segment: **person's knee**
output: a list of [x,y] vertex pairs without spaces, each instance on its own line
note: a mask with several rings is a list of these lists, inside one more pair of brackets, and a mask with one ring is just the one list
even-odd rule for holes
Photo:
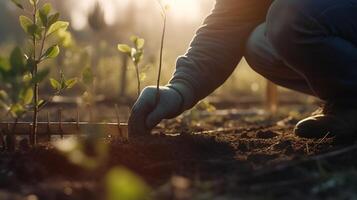
[[305,31],[306,26],[303,25],[308,22],[309,9],[302,11],[304,8],[308,7],[308,1],[304,0],[276,0],[269,11],[267,18],[266,36],[268,40],[276,51],[284,58],[289,57],[301,49],[298,48],[298,44],[301,36],[301,32]]
[[268,76],[276,71],[277,66],[281,66],[281,61],[269,42],[266,37],[266,24],[264,23],[257,27],[251,34],[246,44],[244,57],[251,68],[256,72],[264,76]]
[[259,70],[262,66],[262,62],[259,60],[263,59],[261,53],[261,46],[262,41],[260,38],[260,34],[262,34],[260,30],[259,31],[260,27],[257,27],[255,31],[253,31],[246,44],[245,54],[244,56],[250,67],[255,71],[259,73],[260,70]]

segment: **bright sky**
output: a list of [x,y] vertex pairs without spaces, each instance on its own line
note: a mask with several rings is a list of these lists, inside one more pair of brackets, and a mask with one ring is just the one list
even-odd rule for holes
[[[199,5],[197,0],[164,0],[164,3],[169,3],[169,15],[176,19],[183,20],[190,20],[199,17]],[[92,9],[94,4],[96,0],[71,0],[71,7],[76,9],[71,12],[72,16],[72,25],[74,29],[79,30],[84,28],[87,24],[87,16],[88,12]],[[117,17],[117,13],[123,13],[123,10],[129,2],[134,0],[123,0],[119,1],[115,0],[100,0],[101,3],[105,11],[105,19],[108,24],[113,24],[118,16]],[[156,3],[156,0],[144,0],[147,1],[152,1],[152,3]],[[145,6],[145,2],[143,5],[142,3],[137,6]],[[145,1],[143,0],[138,0],[138,2]],[[159,7],[157,12],[160,12]]]

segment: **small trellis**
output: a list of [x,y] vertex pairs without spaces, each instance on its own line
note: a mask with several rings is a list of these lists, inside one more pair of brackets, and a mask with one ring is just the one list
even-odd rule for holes
[[[47,122],[37,122],[37,132],[35,137],[44,139],[50,141],[52,136],[56,136],[60,138],[64,138],[64,136],[86,135],[93,134],[100,134],[104,136],[108,136],[125,140],[129,139],[128,132],[128,124],[120,122],[118,106],[115,106],[117,121],[117,123],[93,122],[92,119],[88,122],[81,122],[79,116],[79,112],[77,109],[77,114],[76,121],[72,122],[62,122],[62,113],[59,109],[59,120],[54,122],[50,120],[49,113],[47,115]],[[33,127],[33,123],[29,122],[0,122],[0,142],[3,148],[8,148],[6,149],[12,150],[15,148],[16,136],[28,136],[31,140]],[[4,141],[4,136],[6,138]]]
[[[68,135],[77,135],[89,133],[96,131],[100,131],[102,133],[106,135],[117,136],[123,138],[128,138],[127,124],[123,123],[101,123],[79,122],[38,122],[38,129],[37,136],[41,137],[44,136],[58,136],[62,137]],[[22,136],[30,135],[32,128],[32,123],[28,122],[19,122],[15,124],[14,122],[4,122],[0,124],[0,129],[3,136],[9,135]]]

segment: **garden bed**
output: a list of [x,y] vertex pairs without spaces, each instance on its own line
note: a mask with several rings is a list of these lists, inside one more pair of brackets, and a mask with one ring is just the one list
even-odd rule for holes
[[[254,109],[244,110],[223,110],[208,114],[202,110],[198,121],[193,120],[191,127],[184,123],[185,117],[167,121],[158,128],[153,135],[127,140],[117,140],[107,136],[102,140],[108,147],[108,154],[106,163],[95,169],[90,169],[71,163],[66,155],[58,151],[51,143],[45,142],[28,151],[6,152],[1,153],[0,164],[0,195],[1,199],[28,199],[29,196],[47,200],[58,199],[105,199],[105,172],[116,166],[123,166],[143,178],[152,189],[152,199],[236,199],[240,197],[244,199],[265,199],[269,197],[276,199],[324,199],[325,195],[330,194],[331,198],[354,197],[355,189],[351,182],[356,175],[356,162],[352,159],[357,153],[356,147],[345,144],[338,144],[331,138],[313,139],[302,139],[293,135],[292,130],[295,122],[302,116],[292,117],[285,113],[273,118],[267,116]],[[85,149],[87,155],[95,157],[95,153],[89,144]],[[295,107],[296,110],[302,110],[301,107]]]

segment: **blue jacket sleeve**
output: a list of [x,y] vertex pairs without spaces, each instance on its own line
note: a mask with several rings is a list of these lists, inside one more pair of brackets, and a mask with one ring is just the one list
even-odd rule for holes
[[184,104],[183,111],[192,107],[200,100],[206,97],[226,81],[233,71],[243,56],[245,48],[245,44],[250,34],[254,28],[264,21],[268,9],[271,4],[272,0],[216,0],[216,4],[211,14],[205,20],[201,28],[199,28],[186,54],[177,59],[176,68],[173,77],[169,83],[169,87],[173,87],[180,92],[184,99]]

